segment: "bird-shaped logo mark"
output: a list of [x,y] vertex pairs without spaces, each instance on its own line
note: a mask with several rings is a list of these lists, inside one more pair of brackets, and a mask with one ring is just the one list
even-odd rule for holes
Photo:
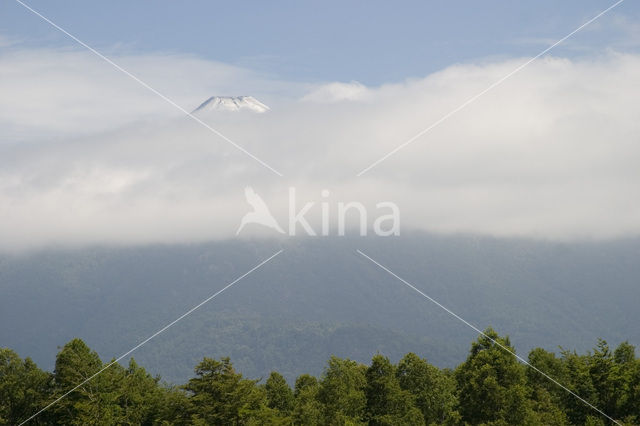
[[239,227],[236,233],[237,236],[246,224],[259,224],[275,230],[282,234],[286,233],[279,225],[271,213],[263,199],[254,191],[252,187],[247,186],[245,189],[245,196],[248,203],[252,206],[253,210],[243,216]]

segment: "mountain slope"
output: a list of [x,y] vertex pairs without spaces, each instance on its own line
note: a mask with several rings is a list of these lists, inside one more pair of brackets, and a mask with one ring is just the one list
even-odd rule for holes
[[290,378],[301,372],[320,372],[329,353],[366,361],[378,350],[393,357],[414,350],[440,366],[452,366],[465,358],[469,342],[475,338],[473,331],[356,253],[357,247],[481,329],[490,325],[510,337],[521,354],[538,345],[554,351],[559,343],[582,352],[592,347],[599,336],[614,344],[626,338],[633,344],[640,344],[640,329],[634,324],[640,292],[639,240],[581,244],[567,244],[485,238],[421,236],[388,239],[372,238],[295,239],[287,241],[230,241],[195,245],[43,251],[20,256],[0,257],[0,343],[36,360],[42,367],[51,368],[56,347],[78,336],[103,355],[120,355],[281,248],[286,251],[132,354],[154,372],[176,381],[187,377],[195,361],[204,356],[233,356],[240,370],[255,378],[277,368]]

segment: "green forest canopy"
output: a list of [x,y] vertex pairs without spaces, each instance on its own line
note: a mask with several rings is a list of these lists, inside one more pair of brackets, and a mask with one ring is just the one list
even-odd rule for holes
[[[490,328],[471,345],[467,359],[453,370],[438,368],[413,353],[408,353],[395,365],[381,353],[374,355],[369,365],[335,357],[330,358],[320,378],[305,374],[298,376],[292,389],[281,374],[274,371],[265,379],[252,380],[235,371],[229,358],[216,359],[204,358],[195,368],[195,376],[182,386],[170,386],[148,373],[131,358],[127,367],[116,363],[31,420],[29,424],[226,425],[363,425],[429,425],[436,424],[459,425],[535,425],[604,425],[612,422],[534,370],[520,363],[499,345],[514,351],[507,336],[502,338]],[[564,385],[621,424],[630,425],[640,423],[640,359],[636,358],[634,347],[625,342],[612,351],[604,340],[600,340],[592,352],[583,355],[563,350],[560,356],[537,347],[528,354],[529,363]],[[11,349],[0,349],[0,424],[19,424],[107,365],[81,339],[73,339],[58,352],[53,373],[41,370],[28,358],[22,359]]]

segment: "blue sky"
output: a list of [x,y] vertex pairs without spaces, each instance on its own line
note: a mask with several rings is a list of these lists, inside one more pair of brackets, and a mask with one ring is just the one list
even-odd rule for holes
[[[452,64],[516,56],[532,56],[614,2],[600,0],[560,1],[552,0],[525,2],[486,0],[411,2],[362,1],[288,2],[219,2],[201,1],[179,2],[166,0],[153,2],[108,1],[100,2],[26,0],[30,5],[84,41],[104,51],[121,53],[170,52],[191,53],[203,58],[247,67],[284,79],[309,82],[354,80],[373,85],[424,76]],[[627,52],[638,50],[637,38],[630,40],[640,32],[640,3],[628,0],[611,13],[554,51],[557,56],[579,56],[612,48]],[[26,46],[72,46],[70,40],[13,1],[3,1],[0,5],[0,35]]]

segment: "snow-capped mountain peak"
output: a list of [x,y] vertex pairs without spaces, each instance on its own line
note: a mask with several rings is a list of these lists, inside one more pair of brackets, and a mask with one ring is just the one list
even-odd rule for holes
[[251,96],[238,96],[234,97],[226,96],[212,96],[195,109],[193,112],[214,111],[236,111],[247,110],[258,113],[263,113],[269,110],[270,108]]

